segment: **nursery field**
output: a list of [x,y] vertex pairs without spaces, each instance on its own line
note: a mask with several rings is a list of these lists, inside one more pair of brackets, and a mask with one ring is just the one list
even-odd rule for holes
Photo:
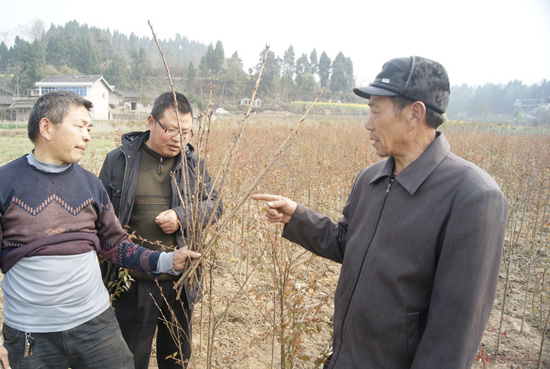
[[[211,123],[208,136],[197,134],[194,138],[224,201],[224,216],[213,229],[219,234],[203,265],[203,299],[196,305],[193,320],[193,353],[190,368],[317,368],[330,349],[333,301],[340,265],[315,256],[280,237],[281,226],[268,223],[263,214],[263,205],[249,198],[250,193],[271,193],[286,196],[338,221],[356,175],[365,167],[379,160],[372,147],[363,124],[365,118],[338,116],[312,116],[299,126],[297,135],[283,154],[278,154],[279,147],[299,121],[301,116],[263,116],[259,114],[250,118],[237,147],[232,144],[239,135],[240,120],[234,116],[217,119]],[[455,153],[473,162],[491,174],[500,185],[509,202],[507,232],[494,308],[473,368],[550,368],[550,275],[550,132],[546,129],[530,129],[447,121],[442,128]],[[145,123],[119,125],[112,123],[93,128],[91,142],[81,164],[97,175],[106,153],[117,146],[121,132],[145,129]],[[0,166],[28,152],[32,146],[22,129],[0,129]],[[277,157],[264,178],[258,181],[258,175]],[[152,359],[151,368],[157,368]]]

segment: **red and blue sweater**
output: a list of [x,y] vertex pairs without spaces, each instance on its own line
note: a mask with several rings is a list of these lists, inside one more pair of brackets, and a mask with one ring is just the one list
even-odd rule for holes
[[43,171],[29,164],[24,156],[0,168],[0,235],[1,253],[0,265],[4,275],[20,258],[38,255],[73,255],[86,253],[94,249],[106,259],[120,266],[155,273],[160,253],[148,250],[132,243],[127,234],[119,224],[107,194],[101,182],[94,174],[75,164],[61,173],[51,173]]

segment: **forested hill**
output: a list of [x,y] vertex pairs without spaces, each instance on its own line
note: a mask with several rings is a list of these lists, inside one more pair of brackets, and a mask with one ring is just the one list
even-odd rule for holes
[[[139,37],[80,24],[76,21],[71,21],[62,26],[51,25],[48,30],[30,32],[33,36],[24,38],[17,36],[14,43],[8,47],[4,42],[0,44],[0,72],[2,79],[0,86],[0,94],[19,96],[24,95],[34,88],[34,83],[49,75],[102,74],[106,81],[120,90],[134,90],[155,92],[162,81],[165,90],[166,74],[157,45],[152,37]],[[224,101],[237,101],[250,95],[265,50],[258,49],[258,64],[246,72],[237,51],[226,57],[222,42],[218,40],[215,45],[205,45],[178,34],[174,38],[158,40],[176,83],[188,93],[198,95],[203,99],[208,97],[210,81],[217,85],[213,95]],[[275,99],[285,101],[313,99],[322,87],[327,87],[325,98],[346,101],[353,99],[352,89],[355,85],[352,60],[341,52],[332,59],[324,51],[318,55],[314,48],[310,54],[296,55],[291,44],[281,57],[270,51],[259,92],[264,100]]]
[[[138,83],[147,74],[151,74],[154,65],[160,65],[160,54],[152,37],[139,37],[132,33],[128,36],[115,30],[101,29],[80,24],[76,21],[71,21],[62,26],[51,25],[49,29],[29,42],[17,36],[13,45],[8,48],[4,41],[0,46],[0,71],[15,77],[10,89],[4,82],[3,89],[18,95],[24,95],[27,89],[33,88],[34,83],[51,74],[102,74],[108,82],[120,89],[139,88]],[[175,39],[159,40],[164,55],[174,69],[188,68],[189,62],[198,65],[202,57],[206,54],[207,46],[199,42],[191,41],[186,37],[176,34]]]
[[[123,34],[116,30],[102,29],[71,21],[62,26],[51,25],[47,30],[41,22],[36,22],[27,35],[15,36],[15,41],[8,46],[5,42],[0,43],[0,96],[26,96],[34,89],[35,83],[50,75],[77,75],[82,74],[103,75],[106,81],[118,90],[135,90],[150,96],[169,89],[166,74],[159,50],[152,36],[144,37]],[[226,106],[237,105],[240,100],[250,96],[265,50],[258,50],[258,64],[247,71],[243,71],[243,63],[236,50],[231,56],[226,56],[222,41],[207,45],[191,40],[177,33],[174,38],[158,40],[170,69],[176,89],[183,92],[199,105],[204,105],[208,101],[210,84],[214,85],[213,98],[217,104]],[[263,102],[272,102],[277,105],[283,105],[292,101],[312,101],[322,88],[326,88],[321,101],[365,103],[363,99],[356,97],[351,90],[355,85],[353,61],[341,52],[332,58],[324,51],[318,53],[314,47],[309,54],[296,55],[291,44],[281,57],[270,50],[258,93]],[[447,115],[450,119],[479,120],[486,122],[550,123],[550,81],[544,80],[539,83],[528,86],[519,81],[512,81],[504,85],[491,83],[474,87],[464,85],[451,87],[451,97]]]

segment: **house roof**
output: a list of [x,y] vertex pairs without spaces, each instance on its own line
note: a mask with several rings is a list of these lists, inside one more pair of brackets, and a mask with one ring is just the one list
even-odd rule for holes
[[31,109],[34,105],[35,101],[17,101],[15,102],[9,106],[9,109],[22,109],[20,108]]
[[34,83],[38,87],[70,87],[77,86],[90,87],[94,85],[99,82],[104,83],[107,88],[111,91],[115,89],[108,84],[105,80],[102,75],[84,75],[62,76],[57,75],[55,76],[49,76],[39,82]]
[[12,104],[14,100],[12,96],[0,96],[0,105],[10,105]]

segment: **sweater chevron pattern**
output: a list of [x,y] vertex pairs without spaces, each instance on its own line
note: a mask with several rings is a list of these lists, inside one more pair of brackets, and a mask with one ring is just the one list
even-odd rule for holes
[[24,156],[0,168],[0,231],[1,253],[0,265],[4,274],[21,258],[37,255],[73,255],[88,252],[94,249],[106,259],[120,266],[150,272],[156,268],[159,254],[142,248],[132,243],[118,221],[103,185],[95,175],[75,163],[62,173],[50,173],[42,171],[29,164]]

